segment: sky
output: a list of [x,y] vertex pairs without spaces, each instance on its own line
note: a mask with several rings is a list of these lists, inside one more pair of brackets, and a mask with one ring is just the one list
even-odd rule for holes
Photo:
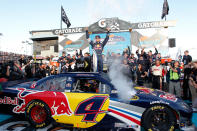
[[[36,30],[45,30],[56,29],[60,28],[60,9],[61,5],[62,5],[68,16],[72,25],[70,27],[84,27],[89,25],[97,21],[102,18],[118,17],[123,20],[132,22],[133,23],[137,22],[160,21],[163,3],[163,0],[0,0],[0,33],[4,34],[0,38],[0,50],[3,50],[15,52],[23,52],[27,47],[27,49],[31,48],[30,45],[24,47],[22,42],[27,40],[31,42],[30,37],[29,31]],[[177,20],[177,24],[176,27],[168,27],[168,38],[176,38],[176,43],[177,47],[183,50],[188,49],[194,52],[197,51],[195,38],[197,37],[197,19],[196,15],[197,9],[197,0],[168,0],[169,8],[170,8],[168,17],[167,15],[167,20]],[[64,23],[62,27],[67,27]]]

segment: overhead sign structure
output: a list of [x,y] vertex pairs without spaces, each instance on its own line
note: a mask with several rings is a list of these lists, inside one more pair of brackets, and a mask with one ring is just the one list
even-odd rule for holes
[[[176,25],[176,21],[175,20],[169,21],[160,21],[146,22],[132,23],[121,20],[117,18],[104,18],[102,19],[101,19],[97,22],[93,24],[88,27],[89,31],[95,33],[101,33],[106,32],[106,28],[110,28],[112,32],[118,32],[125,31],[129,31],[129,29],[138,29],[155,28],[168,27],[172,27]],[[85,32],[85,27],[76,27],[74,28],[70,28],[58,29],[52,30],[52,33],[55,35],[60,35],[76,33],[80,33]]]
[[176,25],[176,21],[155,21],[151,22],[147,22],[133,23],[131,24],[131,28],[134,29],[139,29],[154,28],[168,27],[175,26]]
[[74,28],[70,28],[60,29],[56,29],[52,31],[54,35],[60,35],[67,34],[76,33],[80,33],[85,32],[84,27],[78,27]]
[[[118,18],[114,17],[115,18],[103,18],[96,22],[92,24],[88,27],[88,31],[92,34],[93,38],[95,34],[103,36],[104,35],[105,37],[107,30],[105,29],[109,28],[111,29],[110,33],[112,33],[116,35],[115,33],[119,33],[118,35],[113,38],[110,38],[109,42],[110,41],[116,40],[116,44],[111,44],[109,50],[113,49],[117,50],[121,50],[120,54],[121,53],[127,45],[131,46],[131,42],[132,40],[132,45],[142,48],[146,48],[155,46],[160,45],[167,39],[167,36],[162,34],[163,33],[156,32],[150,36],[144,34],[137,29],[140,29],[157,28],[172,27],[176,25],[176,21],[156,21],[146,22],[130,23],[132,22],[122,20]],[[59,52],[60,52],[64,50],[68,53],[72,53],[73,52],[77,49],[86,49],[89,45],[85,37],[85,27],[76,27],[74,28],[68,28],[49,30],[36,31],[32,31],[30,32],[32,36],[31,39],[37,42],[37,40],[41,41],[54,39],[58,39],[58,48]],[[118,48],[113,45],[119,45],[119,42],[125,46]],[[123,36],[120,34],[125,34],[126,31],[128,37]],[[108,50],[107,44],[104,51]],[[123,42],[124,40],[129,41],[127,42]],[[38,53],[41,50],[37,50]],[[103,53],[106,54],[106,52]]]

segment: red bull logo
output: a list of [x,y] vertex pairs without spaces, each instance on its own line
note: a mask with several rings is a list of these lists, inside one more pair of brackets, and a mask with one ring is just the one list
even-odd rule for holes
[[146,94],[151,94],[155,91],[153,89],[141,87],[134,87],[137,89],[145,93]]
[[[32,101],[33,100],[40,100],[46,103],[49,107],[51,111],[51,114],[52,116],[57,115],[67,115],[69,116],[73,114],[73,113],[69,105],[69,103],[66,94],[62,93],[62,92],[44,91],[39,91],[27,90],[24,88],[18,88],[19,92],[17,96],[18,96],[19,99],[23,100],[23,103],[19,105],[16,106],[13,110],[13,112],[18,113],[24,113],[25,111],[26,106],[27,108],[28,103]],[[25,94],[26,93],[28,94]]]

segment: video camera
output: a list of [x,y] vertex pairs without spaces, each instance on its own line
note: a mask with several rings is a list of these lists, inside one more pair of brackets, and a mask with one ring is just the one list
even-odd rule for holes
[[174,68],[174,65],[175,61],[173,59],[171,62],[167,62],[167,61],[163,64],[166,66],[170,66]]

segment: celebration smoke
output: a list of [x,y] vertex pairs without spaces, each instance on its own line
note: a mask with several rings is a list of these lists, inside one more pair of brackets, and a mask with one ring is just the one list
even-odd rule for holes
[[129,101],[132,96],[135,95],[136,91],[133,88],[133,84],[131,80],[131,79],[125,74],[129,72],[129,68],[128,70],[121,62],[121,59],[119,58],[115,58],[117,59],[114,59],[110,65],[109,72],[109,76],[111,80],[111,82],[117,90],[118,91],[118,95],[120,99],[125,101]]

